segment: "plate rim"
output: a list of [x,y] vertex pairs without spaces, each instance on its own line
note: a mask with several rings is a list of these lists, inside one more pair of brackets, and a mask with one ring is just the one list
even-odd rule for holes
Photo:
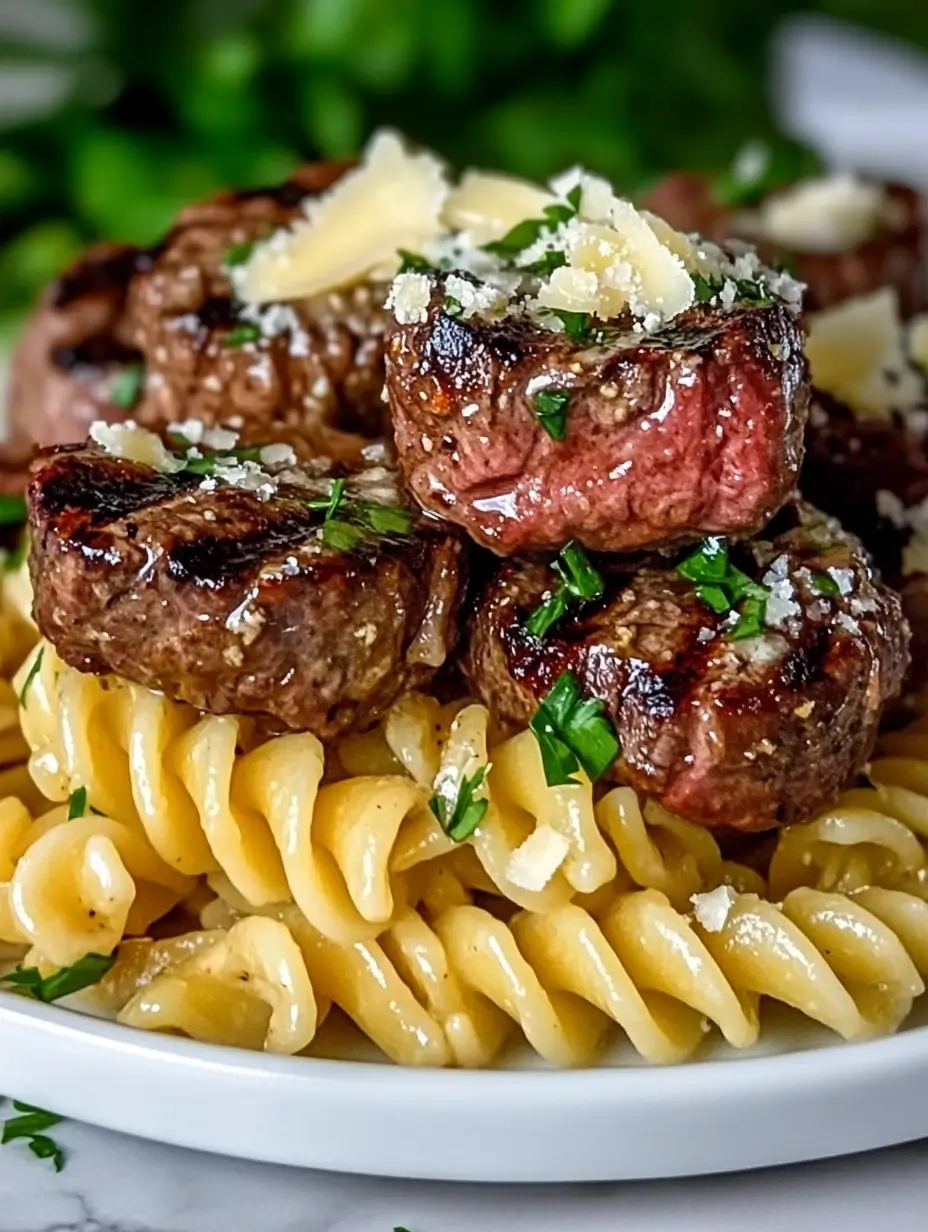
[[[390,1063],[271,1055],[137,1030],[64,1006],[36,1003],[9,992],[0,992],[0,1092],[108,1129],[188,1148],[272,1163],[350,1173],[447,1181],[522,1183],[635,1180],[711,1174],[808,1161],[884,1147],[928,1136],[928,1026],[914,1026],[892,1037],[773,1054],[666,1066],[635,1065],[566,1070],[465,1070],[401,1067]],[[469,1147],[449,1150],[449,1127]]]

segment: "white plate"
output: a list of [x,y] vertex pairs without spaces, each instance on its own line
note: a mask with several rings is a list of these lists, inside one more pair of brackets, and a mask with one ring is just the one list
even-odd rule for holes
[[146,1034],[55,1007],[0,993],[0,1091],[78,1119],[155,1140],[252,1159],[340,1171],[435,1179],[521,1182],[636,1179],[729,1171],[830,1157],[928,1136],[928,1027],[913,1026],[893,1038],[853,1045],[814,1046],[780,1055],[709,1061],[659,1069],[629,1066],[558,1072],[537,1069],[476,1072],[400,1069],[386,1064],[275,1057]]

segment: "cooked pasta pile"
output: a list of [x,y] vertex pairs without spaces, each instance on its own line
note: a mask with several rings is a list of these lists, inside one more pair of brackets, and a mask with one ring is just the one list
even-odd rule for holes
[[[681,1062],[715,1030],[734,1048],[750,1047],[760,1036],[763,999],[781,1002],[849,1040],[894,1031],[908,1015],[928,968],[928,718],[886,736],[868,774],[872,787],[854,789],[813,823],[781,832],[772,855],[757,868],[725,860],[713,835],[620,786],[596,794],[588,781],[548,788],[532,733],[500,736],[484,706],[409,695],[375,731],[326,749],[309,733],[260,737],[248,720],[204,715],[126,681],[88,676],[67,667],[30,624],[27,582],[8,573],[0,617],[0,918],[2,954],[46,974],[79,962],[86,954],[118,954],[105,977],[85,994],[129,1025],[288,1054],[323,1048],[326,1020],[350,1020],[388,1057],[399,1064],[476,1067],[494,1064],[519,1037],[545,1061],[564,1066],[591,1063],[617,1035],[650,1062]],[[479,825],[455,843],[428,804],[434,792],[465,781],[478,785]]]

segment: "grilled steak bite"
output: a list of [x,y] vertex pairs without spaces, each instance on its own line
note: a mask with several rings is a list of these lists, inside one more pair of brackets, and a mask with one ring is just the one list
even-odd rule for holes
[[[899,184],[879,185],[836,176],[832,181],[813,181],[811,197],[804,181],[790,189],[765,194],[748,209],[719,204],[712,177],[701,173],[683,172],[670,175],[651,190],[645,204],[684,232],[696,231],[721,243],[735,236],[755,242],[764,259],[786,261],[799,280],[807,285],[806,308],[821,309],[887,285],[897,288],[905,315],[911,315],[928,305],[928,269],[925,252],[923,206],[918,192]],[[843,239],[840,229],[850,215],[859,224],[861,217],[856,200],[842,210],[842,188],[858,196],[870,188],[875,205],[872,229],[862,235],[858,226]],[[790,194],[806,192],[805,201],[799,200],[799,222],[777,238]],[[829,218],[822,210],[816,214],[816,204],[835,211],[837,233],[827,234]],[[809,233],[802,239],[802,218],[809,218]],[[775,235],[764,234],[772,216]]]
[[[598,561],[606,585],[601,600],[573,606],[539,639],[525,623],[557,586],[557,576],[542,562],[506,562],[487,586],[471,623],[464,666],[475,690],[502,719],[524,725],[564,671],[572,672],[588,696],[601,699],[621,741],[622,757],[614,773],[676,813],[706,826],[759,831],[804,820],[831,803],[863,766],[872,748],[884,702],[898,691],[908,660],[908,633],[897,596],[878,582],[858,541],[809,506],[785,509],[766,537],[735,548],[723,583],[695,583],[693,577],[719,575],[708,563],[710,544],[678,570],[674,566]],[[731,610],[722,610],[739,590],[742,596]]]
[[146,272],[133,280],[127,304],[135,340],[147,360],[145,396],[136,413],[141,422],[155,425],[187,418],[213,423],[236,418],[244,439],[266,439],[281,428],[293,429],[292,443],[304,436],[310,444],[310,452],[344,457],[360,444],[332,433],[332,427],[365,428],[371,436],[382,431],[383,339],[386,319],[381,307],[385,293],[365,285],[288,304],[245,306],[236,299],[234,278],[254,241],[265,238],[301,215],[301,203],[328,190],[345,169],[345,164],[325,163],[305,168],[282,192],[231,194],[184,210]]
[[347,167],[342,162],[309,165],[280,187],[222,196],[184,209],[164,241],[149,251],[108,245],[91,251],[59,278],[41,299],[14,358],[8,405],[10,431],[1,455],[9,486],[15,486],[34,447],[83,440],[93,419],[120,420],[128,414],[151,427],[194,417],[212,424],[232,421],[247,440],[288,439],[303,457],[322,454],[348,461],[359,459],[365,439],[383,432],[383,291],[366,286],[290,304],[247,309],[235,299],[232,277],[252,241],[266,236],[301,215],[301,203],[326,191]]
[[12,359],[8,390],[8,423],[6,439],[0,448],[0,481],[5,489],[22,489],[25,483],[25,470],[36,444],[49,445],[84,439],[93,420],[122,418],[126,412],[120,404],[120,386],[142,361],[124,314],[127,285],[145,259],[140,250],[127,246],[100,244],[90,250],[45,291],[22,336]]
[[572,537],[593,550],[616,552],[689,543],[711,533],[751,536],[780,508],[793,489],[800,462],[808,393],[800,320],[794,308],[784,303],[695,305],[654,333],[645,334],[626,317],[578,341],[536,320],[514,316],[498,321],[449,315],[446,304],[448,277],[435,274],[424,320],[392,324],[387,351],[387,384],[400,463],[410,489],[424,508],[464,526],[479,543],[502,555],[557,548]]
[[203,453],[176,458],[150,433],[136,433],[126,449],[128,428],[96,433],[120,452],[147,456],[157,467],[110,454],[90,444],[47,451],[36,460],[28,495],[36,621],[66,662],[83,671],[115,673],[208,712],[263,716],[273,726],[312,731],[322,739],[373,724],[405,689],[424,687],[441,667],[456,642],[458,608],[467,570],[461,538],[419,517],[400,504],[393,475],[378,467],[344,480],[334,480],[312,465],[296,467],[279,445],[252,457]]
[[918,692],[928,683],[928,554],[925,537],[928,527],[928,450],[925,439],[925,424],[916,416],[895,415],[888,421],[860,419],[841,403],[817,391],[806,435],[806,453],[799,483],[805,497],[839,519],[847,529],[859,536],[875,559],[884,579],[900,592],[904,610],[912,631],[912,658],[906,689]]

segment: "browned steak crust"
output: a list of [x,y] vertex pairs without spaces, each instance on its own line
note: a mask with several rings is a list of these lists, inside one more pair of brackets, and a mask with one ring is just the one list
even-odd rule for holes
[[[202,490],[200,476],[166,475],[83,446],[49,451],[37,459],[28,495],[32,536],[31,566],[37,623],[68,663],[82,671],[117,674],[209,712],[258,715],[279,726],[311,731],[323,738],[372,725],[404,690],[425,686],[443,664],[457,639],[457,614],[466,574],[465,545],[458,536],[415,517],[409,535],[367,537],[355,550],[335,550],[320,539],[321,514],[306,507],[308,500],[323,496],[329,485],[304,471],[288,471],[270,500],[232,485]],[[382,493],[388,479],[381,468],[348,481],[350,494]]]
[[[692,584],[670,565],[635,567],[601,560],[607,581],[604,599],[564,618],[541,641],[525,630],[525,620],[558,580],[544,563],[503,563],[478,602],[465,653],[465,669],[477,693],[505,720],[524,724],[563,670],[572,670],[588,694],[603,700],[623,745],[618,777],[660,800],[675,813],[708,826],[758,831],[804,820],[833,801],[865,763],[872,748],[884,702],[898,691],[908,660],[908,633],[897,596],[877,581],[858,541],[808,507],[784,511],[778,520],[794,527],[737,549],[737,564],[756,581],[764,577],[773,562],[784,559],[799,612],[782,627],[752,641],[731,641],[722,622],[698,597]],[[831,566],[848,594],[818,594],[812,582]]]

